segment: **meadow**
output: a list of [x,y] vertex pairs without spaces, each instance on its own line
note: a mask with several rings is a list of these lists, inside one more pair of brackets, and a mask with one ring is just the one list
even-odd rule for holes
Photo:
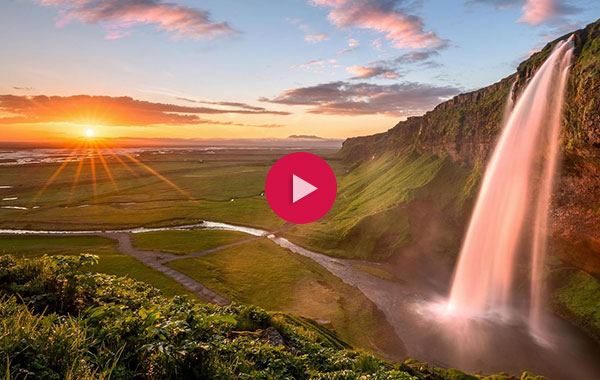
[[196,298],[193,293],[169,277],[158,271],[148,267],[134,258],[119,252],[115,240],[96,236],[30,236],[0,235],[0,254],[10,254],[16,257],[35,258],[45,255],[71,255],[75,256],[84,253],[93,254],[99,256],[99,261],[97,265],[86,267],[92,272],[104,273],[123,277],[129,277],[149,284],[159,289],[164,296],[186,295]]
[[[93,161],[86,157],[78,175],[78,162],[69,163],[61,169],[59,163],[41,163],[30,165],[0,166],[1,185],[13,187],[0,189],[0,199],[17,198],[0,202],[0,228],[64,229],[68,230],[91,229],[116,229],[143,226],[159,226],[185,224],[204,219],[248,225],[271,229],[279,228],[283,223],[270,209],[264,197],[264,181],[271,164],[290,150],[175,151],[164,154],[154,151],[141,152],[134,161],[124,156],[116,158],[108,154],[103,155],[106,166],[97,158]],[[4,206],[28,209],[9,209]]]
[[[13,187],[1,189],[2,206],[15,206],[27,209],[0,208],[0,228],[47,230],[103,230],[183,225],[209,220],[272,230],[280,229],[285,224],[270,209],[264,196],[264,181],[271,165],[290,150],[176,150],[164,151],[142,151],[134,160],[105,154],[105,166],[99,158],[84,160],[78,175],[79,163],[41,163],[28,165],[0,166],[1,185]],[[354,346],[391,358],[397,358],[405,354],[404,347],[385,318],[359,290],[346,284],[316,263],[279,247],[267,239],[254,240],[250,235],[237,232],[209,230],[181,231],[170,230],[129,234],[133,249],[180,255],[181,259],[168,262],[168,267],[187,275],[213,291],[236,303],[258,305],[268,310],[288,312],[316,319]],[[91,253],[100,256],[99,264],[88,268],[92,271],[128,277],[151,284],[167,296],[194,294],[170,277],[121,252],[115,239],[98,236],[66,236],[0,235],[0,252],[31,258],[44,255]],[[345,168],[334,156],[335,151],[316,151],[320,155],[327,158],[338,176],[344,176]],[[239,244],[200,257],[184,258],[188,255],[232,244]]]

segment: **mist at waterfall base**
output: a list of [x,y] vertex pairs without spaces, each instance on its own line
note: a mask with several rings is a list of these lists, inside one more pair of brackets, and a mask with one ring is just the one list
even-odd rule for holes
[[442,296],[439,288],[415,285],[412,294],[406,290],[402,297],[413,297],[413,304],[403,301],[403,310],[396,323],[404,323],[399,334],[405,342],[410,355],[443,366],[484,374],[506,371],[513,375],[528,371],[555,379],[600,379],[600,349],[592,340],[553,314],[544,303],[544,259],[546,248],[546,228],[554,178],[559,165],[561,112],[573,51],[573,43],[569,40],[559,42],[516,100],[513,107],[508,106],[501,135],[489,160],[453,276],[448,296]]

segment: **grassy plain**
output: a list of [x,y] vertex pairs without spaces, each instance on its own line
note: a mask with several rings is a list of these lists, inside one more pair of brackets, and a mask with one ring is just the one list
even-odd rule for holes
[[341,338],[354,346],[374,351],[381,349],[386,352],[400,354],[403,349],[392,329],[383,316],[367,298],[357,289],[346,284],[310,259],[294,254],[266,239],[243,244],[195,258],[186,258],[170,262],[170,267],[184,273],[226,297],[237,302],[257,305],[271,311],[282,311],[321,320],[334,328]]
[[[112,180],[99,160],[95,158],[93,166],[90,159],[84,160],[79,177],[77,176],[78,162],[68,163],[55,177],[40,195],[40,191],[59,169],[60,163],[41,163],[28,165],[0,166],[1,185],[14,186],[7,189],[0,189],[0,199],[18,197],[15,201],[0,201],[0,207],[5,206],[27,207],[27,210],[0,208],[0,228],[65,229],[110,229],[149,226],[177,225],[197,222],[203,219],[274,229],[284,224],[270,209],[264,196],[264,184],[267,172],[276,160],[290,150],[227,150],[215,152],[178,150],[160,154],[156,151],[143,152],[136,158],[142,165],[120,156],[126,167],[117,159],[105,153],[105,158]],[[333,151],[314,152],[331,156]]]
[[240,232],[213,230],[194,230],[192,231],[161,231],[132,234],[132,243],[134,247],[141,250],[158,251],[184,255],[197,252],[200,252],[221,246],[242,241],[252,236]]
[[44,255],[77,255],[81,253],[87,253],[98,255],[100,259],[97,265],[85,267],[89,271],[129,277],[152,285],[161,290],[165,296],[172,296],[185,294],[195,298],[195,296],[179,283],[162,273],[146,266],[134,258],[118,252],[115,240],[96,236],[35,236],[13,235],[0,235],[0,254],[11,254],[15,256],[32,258]]

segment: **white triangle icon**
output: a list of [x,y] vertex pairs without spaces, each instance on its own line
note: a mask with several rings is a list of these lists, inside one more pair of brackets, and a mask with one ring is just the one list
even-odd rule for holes
[[308,195],[317,190],[318,188],[304,180],[293,174],[293,195],[293,203],[294,203]]

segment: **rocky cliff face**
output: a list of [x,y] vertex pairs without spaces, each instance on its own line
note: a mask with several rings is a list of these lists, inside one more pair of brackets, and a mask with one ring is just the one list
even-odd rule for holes
[[563,120],[563,140],[564,162],[553,203],[551,233],[556,240],[555,253],[564,260],[595,275],[600,277],[600,188],[600,19],[585,28],[566,35],[548,44],[540,51],[519,65],[517,72],[492,85],[469,93],[461,94],[419,117],[413,117],[399,123],[389,131],[371,136],[351,138],[344,142],[340,155],[349,162],[368,160],[390,152],[405,152],[408,148],[421,153],[433,153],[437,155],[449,155],[455,162],[468,167],[481,167],[493,147],[501,127],[507,103],[513,102],[548,56],[557,42],[574,35],[575,51],[574,60],[568,84]]

